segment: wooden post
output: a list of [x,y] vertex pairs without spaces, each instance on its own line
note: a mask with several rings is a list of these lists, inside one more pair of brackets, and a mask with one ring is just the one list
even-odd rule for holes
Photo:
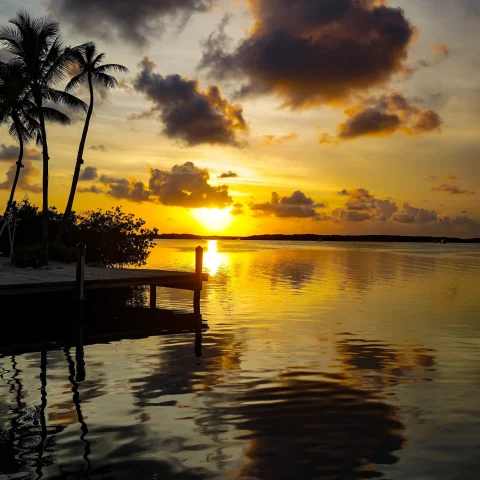
[[76,249],[77,247],[77,254],[76,277],[76,299],[79,301],[84,301],[85,297],[84,293],[85,271],[85,263],[86,249],[86,245],[82,243],[78,243]]
[[194,298],[194,313],[197,318],[201,318],[200,309],[200,293],[202,289],[202,284],[203,262],[203,249],[200,245],[196,249],[196,264],[195,275]]
[[152,309],[156,309],[156,300],[157,286],[155,285],[150,285],[150,308]]

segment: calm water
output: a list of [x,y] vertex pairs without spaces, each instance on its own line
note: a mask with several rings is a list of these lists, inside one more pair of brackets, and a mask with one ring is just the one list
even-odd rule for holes
[[[28,353],[0,357],[0,478],[49,478],[300,479],[479,479],[480,459],[480,245],[254,243],[205,241],[205,268],[213,276],[202,292],[202,314],[210,329],[203,334],[203,357],[194,356],[194,333],[154,336],[84,346],[84,359],[74,347],[52,344],[42,353],[38,347],[24,348]],[[148,267],[193,269],[195,242],[160,241],[150,259]],[[191,312],[192,292],[158,289],[157,307]],[[148,302],[148,291],[136,295],[137,302]]]

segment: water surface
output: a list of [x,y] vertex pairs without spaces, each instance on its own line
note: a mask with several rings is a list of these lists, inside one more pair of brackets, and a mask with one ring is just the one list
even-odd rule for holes
[[[220,478],[297,479],[477,479],[480,466],[480,297],[479,293],[480,249],[477,245],[325,243],[205,241],[205,268],[212,276],[202,293],[202,315],[209,328],[200,337],[192,331],[174,334],[169,326],[161,335],[146,333],[135,338],[86,342],[83,350],[70,343],[33,343],[0,356],[0,478],[163,478],[186,479]],[[148,268],[194,269],[194,241],[159,241],[149,260]],[[192,312],[192,292],[158,288],[157,308],[183,312]],[[148,290],[131,295],[129,304],[148,304]],[[90,296],[89,301],[100,312],[101,298]],[[128,319],[133,325],[140,320],[136,312]],[[8,322],[33,321],[9,316]],[[73,315],[64,313],[64,322],[69,324]],[[200,339],[203,356],[197,356]]]

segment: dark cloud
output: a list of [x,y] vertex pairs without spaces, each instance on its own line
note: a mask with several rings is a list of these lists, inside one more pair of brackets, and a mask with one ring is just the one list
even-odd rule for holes
[[368,220],[387,221],[398,211],[398,207],[396,203],[389,199],[378,199],[367,190],[359,187],[359,189],[343,190],[336,194],[348,198],[343,208],[336,209],[331,213],[334,217],[347,222],[360,222]]
[[136,91],[143,93],[154,105],[151,110],[142,116],[151,116],[157,114],[164,125],[163,132],[168,137],[180,140],[187,145],[210,144],[220,144],[238,146],[243,145],[237,136],[241,132],[246,132],[248,128],[243,116],[243,108],[239,105],[232,105],[223,97],[217,85],[209,86],[205,91],[201,90],[197,80],[190,80],[177,75],[169,75],[165,77],[154,72],[155,64],[146,56],[140,63],[141,70],[135,79],[133,85]]
[[197,167],[191,162],[187,162],[184,164],[175,166],[169,172],[156,169],[152,169],[149,184],[150,191],[159,199],[160,203],[167,205],[191,208],[211,207],[224,208],[232,204],[232,200],[228,192],[228,188],[226,185],[214,187],[208,183],[210,177],[208,171]]
[[244,209],[243,204],[237,202],[232,205],[233,208],[230,212],[231,215],[235,216],[239,216],[244,214]]
[[370,108],[349,117],[347,121],[339,126],[339,132],[338,136],[343,139],[350,139],[363,136],[372,135],[388,135],[393,133],[398,129],[401,124],[400,118],[395,114],[390,114],[374,108]]
[[368,212],[352,211],[341,209],[337,209],[332,212],[332,214],[334,217],[344,221],[351,222],[361,222],[372,219],[372,215]]
[[[0,161],[17,161],[20,150],[18,146],[14,145],[7,146],[6,144],[0,144]],[[26,160],[41,160],[41,153],[37,150],[33,148],[24,148],[24,154],[23,158]]]
[[253,203],[249,203],[249,208],[261,216],[273,215],[280,218],[311,218],[316,219],[320,217],[320,214],[315,210],[318,208],[323,208],[328,205],[325,203],[316,203],[313,199],[308,197],[302,191],[297,191],[288,197],[281,197],[275,192],[272,193],[271,201],[259,204]]
[[385,136],[400,131],[408,135],[418,135],[432,132],[439,131],[443,122],[439,115],[435,112],[431,110],[423,110],[416,106],[409,103],[401,93],[393,92],[375,101],[376,105],[372,107],[369,105],[351,109],[346,111],[347,118],[345,122],[339,125],[338,130],[338,139],[345,140],[352,139],[364,136]]
[[263,135],[264,142],[266,146],[280,145],[285,143],[294,141],[298,139],[298,134],[296,133],[292,133],[287,135],[282,136],[268,135]]
[[143,182],[134,179],[118,178],[105,175],[100,175],[100,182],[109,187],[107,194],[116,198],[124,198],[136,202],[150,201],[170,206],[176,206],[188,208],[224,208],[234,203],[228,192],[228,185],[214,186],[209,184],[210,177],[208,171],[197,167],[190,161],[182,165],[176,165],[169,171],[164,171],[157,169],[151,169],[149,182],[147,187]]
[[98,172],[96,167],[86,166],[83,170],[80,175],[79,180],[82,181],[90,181],[94,180],[98,178]]
[[50,0],[50,7],[57,17],[69,22],[75,30],[83,34],[94,35],[109,39],[116,36],[140,46],[145,45],[150,36],[157,36],[162,33],[168,24],[178,21],[180,26],[185,24],[191,15],[198,12],[205,12],[214,4],[216,0],[115,0],[84,0],[80,2],[76,0]]
[[477,192],[466,190],[468,189],[463,189],[457,185],[449,184],[439,184],[441,185],[437,185],[433,186],[431,190],[435,192],[443,192],[447,193],[451,195],[475,195],[476,193]]
[[101,144],[100,145],[92,146],[88,149],[95,151],[104,152],[108,152],[108,148],[105,145]]
[[101,194],[105,193],[105,191],[95,185],[92,185],[88,187],[82,187],[78,188],[78,192],[81,193],[86,193]]
[[227,171],[218,176],[218,178],[223,179],[233,178],[237,178],[238,176],[238,174],[232,171]]
[[131,179],[112,177],[105,175],[100,175],[100,182],[108,186],[109,188],[107,194],[115,198],[126,199],[131,201],[140,203],[150,200],[150,193],[143,182],[137,180]]
[[302,0],[249,0],[248,4],[254,16],[255,24],[246,39],[242,40],[233,53],[226,50],[225,23],[205,41],[203,57],[199,66],[217,78],[245,78],[246,82],[237,94],[242,95],[273,93],[282,98],[284,106],[296,108],[333,101],[344,100],[375,87],[383,87],[391,80],[394,74],[403,72],[409,46],[415,36],[415,27],[407,20],[402,9],[389,7],[374,0],[326,0],[322,1]]
[[[41,193],[42,189],[41,185],[32,185],[31,182],[32,177],[36,177],[40,175],[40,171],[34,167],[31,161],[24,161],[24,168],[21,170],[18,182],[17,187],[18,188],[27,192],[36,193]],[[14,180],[16,169],[16,165],[12,164],[6,173],[6,180],[2,183],[0,183],[0,190],[10,190]]]
[[408,203],[404,203],[401,211],[400,211],[393,216],[393,221],[400,223],[414,223],[427,224],[439,221],[438,220],[438,215],[436,211],[434,211],[418,208],[412,206]]

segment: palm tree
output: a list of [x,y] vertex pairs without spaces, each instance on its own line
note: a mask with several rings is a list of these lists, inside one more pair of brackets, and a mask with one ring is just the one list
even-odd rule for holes
[[98,53],[94,42],[89,42],[72,50],[72,54],[78,69],[78,74],[71,79],[66,88],[66,92],[71,91],[81,84],[87,81],[90,95],[90,102],[78,151],[76,163],[69,197],[61,226],[57,234],[56,242],[60,241],[61,236],[65,229],[72,211],[77,186],[80,174],[81,167],[84,162],[83,156],[90,123],[94,107],[94,82],[108,88],[116,88],[118,85],[116,78],[109,74],[115,72],[128,73],[128,69],[122,65],[114,64],[101,64],[105,57],[105,53]]
[[22,63],[14,60],[7,63],[0,62],[0,124],[9,124],[9,134],[18,141],[19,147],[19,152],[16,164],[16,171],[9,198],[3,218],[6,219],[13,204],[16,188],[21,170],[23,166],[24,145],[30,141],[38,129],[38,124],[31,115],[31,112],[34,107],[29,88],[29,83],[25,75]]
[[58,22],[41,19],[33,19],[25,12],[19,12],[15,18],[9,21],[12,26],[3,26],[0,30],[0,41],[6,50],[23,63],[26,75],[29,81],[33,102],[35,106],[35,114],[38,118],[43,159],[43,185],[42,259],[44,263],[48,264],[48,249],[49,237],[48,233],[49,217],[48,193],[49,173],[49,156],[46,126],[48,120],[58,121],[62,113],[47,104],[62,104],[70,108],[82,108],[86,110],[86,105],[76,97],[66,92],[54,88],[57,83],[65,79],[70,71],[74,62],[71,49],[63,49]]

